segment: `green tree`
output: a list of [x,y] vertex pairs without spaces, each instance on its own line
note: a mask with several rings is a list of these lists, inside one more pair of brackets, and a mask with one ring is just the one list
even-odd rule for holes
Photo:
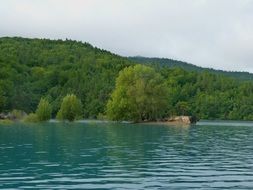
[[68,94],[68,95],[64,97],[61,105],[60,109],[57,114],[57,119],[64,120],[74,121],[75,120],[81,117],[82,113],[82,104],[80,100],[73,94]]
[[124,69],[120,72],[118,77],[116,80],[116,87],[111,96],[111,101],[110,99],[107,105],[107,114],[110,119],[115,120],[128,120],[133,121],[154,120],[159,118],[163,116],[167,107],[168,101],[168,89],[164,81],[163,77],[152,68],[142,65],[137,65],[135,66],[131,66]]
[[181,101],[176,104],[177,113],[180,115],[185,115],[189,113],[189,112],[190,107],[187,102],[183,101]]
[[0,93],[0,114],[3,110],[4,104],[4,99],[1,95]]
[[0,114],[3,110],[4,111],[5,106],[6,102],[7,97],[6,99],[5,94],[4,92],[8,89],[4,88],[5,86],[5,81],[4,80],[0,80]]
[[33,113],[31,113],[25,117],[23,121],[29,123],[34,123],[39,122],[39,120],[37,116],[37,114]]
[[36,112],[37,117],[39,121],[46,121],[50,119],[51,118],[51,114],[52,110],[51,106],[47,100],[43,98],[42,97],[38,105]]
[[[115,81],[121,70],[127,67],[137,65],[137,62],[155,69],[158,72],[165,78],[169,90],[168,101],[167,116],[180,114],[177,109],[177,102],[187,102],[189,109],[186,114],[192,114],[202,119],[231,119],[244,120],[248,119],[252,120],[253,106],[253,74],[240,72],[226,72],[209,69],[200,68],[193,65],[182,62],[169,59],[143,58],[127,58],[115,55],[107,51],[96,48],[87,43],[68,40],[29,39],[14,37],[4,37],[0,39],[0,112],[7,113],[14,109],[21,110],[30,113],[36,110],[41,97],[46,97],[52,107],[52,116],[56,116],[62,101],[62,96],[71,92],[80,97],[85,109],[82,115],[88,118],[97,118],[108,111],[108,101],[115,87]],[[121,109],[116,117],[116,110],[113,114],[115,118],[122,118],[122,112],[131,119],[133,114],[127,114],[128,110],[138,110],[146,106],[138,102],[138,109],[128,107],[131,101],[127,99],[120,99]],[[138,86],[136,91],[132,90],[132,93],[138,94],[144,89],[141,82],[129,86],[134,90],[134,85]],[[143,118],[156,118],[156,116],[149,116],[145,113]],[[115,111],[117,105],[117,101],[113,107]],[[148,103],[147,107],[151,105],[151,98]],[[119,87],[124,92],[129,91]],[[142,101],[141,97],[135,100]],[[30,118],[35,118],[32,114]],[[126,108],[121,107],[125,104]],[[118,90],[118,94],[122,92]]]

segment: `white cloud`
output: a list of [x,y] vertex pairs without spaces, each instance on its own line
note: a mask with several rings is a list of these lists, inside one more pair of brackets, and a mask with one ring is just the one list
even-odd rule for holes
[[139,55],[157,57],[166,57],[186,61],[201,66],[229,70],[253,71],[253,0],[42,0],[9,0],[7,1],[0,1],[0,36],[16,36],[50,38],[68,38],[90,42],[92,44],[119,54],[128,56]]

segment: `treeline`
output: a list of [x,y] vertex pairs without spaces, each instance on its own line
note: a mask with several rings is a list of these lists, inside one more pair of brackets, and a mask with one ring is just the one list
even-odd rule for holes
[[230,77],[232,77],[243,80],[253,80],[253,74],[248,72],[242,72],[228,71],[218,70],[210,68],[205,68],[201,67],[188,63],[171,59],[165,58],[151,58],[145,57],[138,56],[134,57],[129,57],[127,58],[135,62],[151,65],[157,64],[161,66],[164,66],[170,68],[181,68],[188,71],[207,72],[215,74],[222,75]]
[[171,106],[168,110],[169,114],[184,115],[190,114],[191,115],[195,115],[202,119],[221,119],[244,120],[253,120],[253,81],[241,81],[237,79],[225,77],[221,75],[212,74],[207,72],[199,73],[191,72],[187,72],[181,69],[167,70],[169,69],[163,69],[160,71],[164,77],[166,77],[169,89],[170,106]]
[[[111,98],[111,94],[115,88],[115,83],[120,71],[127,67],[136,65],[137,63],[128,59],[94,47],[89,44],[75,41],[67,40],[27,39],[23,38],[0,38],[0,112],[9,112],[14,109],[23,110],[27,113],[36,112],[37,106],[42,97],[50,103],[52,113],[52,117],[56,117],[57,113],[60,109],[64,97],[68,94],[75,94],[82,104],[82,109],[81,113],[83,118],[97,118],[106,115],[108,104]],[[253,81],[247,82],[232,78],[207,72],[186,71],[178,68],[169,68],[159,64],[149,64],[163,79],[168,89],[167,100],[167,104],[165,112],[166,115],[195,115],[202,119],[236,119],[253,120]]]
[[60,107],[62,99],[68,94],[74,93],[82,102],[85,109],[83,113],[85,118],[94,118],[100,113],[104,113],[106,103],[114,87],[115,81],[119,71],[133,63],[126,59],[108,52],[91,46],[90,44],[67,40],[64,41],[60,40],[55,41],[35,39],[13,38],[0,38],[0,112],[7,112],[13,109],[23,110],[28,113],[34,112],[41,97],[46,98],[52,106],[52,115],[55,117]]

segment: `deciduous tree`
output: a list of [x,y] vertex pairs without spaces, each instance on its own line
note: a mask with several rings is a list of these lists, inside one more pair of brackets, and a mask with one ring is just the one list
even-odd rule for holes
[[122,70],[116,80],[116,87],[112,94],[110,99],[107,105],[107,113],[109,118],[113,120],[129,120],[133,121],[154,120],[160,118],[164,113],[167,107],[168,89],[164,81],[163,77],[152,68],[142,65],[138,65],[134,66],[131,66]]
[[61,120],[66,120],[73,121],[81,117],[82,113],[82,104],[80,100],[76,97],[77,96],[73,94],[69,94],[64,97],[62,102],[61,107],[57,114],[57,118]]

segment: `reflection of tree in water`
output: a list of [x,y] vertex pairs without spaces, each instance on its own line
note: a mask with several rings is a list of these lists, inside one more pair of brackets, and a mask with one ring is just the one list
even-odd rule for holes
[[[187,167],[195,163],[214,163],[213,161],[225,157],[232,159],[242,160],[244,155],[250,152],[252,141],[248,136],[253,136],[253,132],[251,128],[210,126],[174,126],[143,124],[89,124],[67,123],[46,123],[42,124],[30,125],[17,124],[21,126],[2,127],[0,131],[0,138],[1,146],[16,146],[9,149],[0,149],[1,153],[4,157],[0,158],[1,163],[5,163],[1,168],[20,168],[24,167],[33,170],[40,174],[47,173],[61,172],[66,174],[71,173],[78,173],[82,176],[95,176],[104,175],[112,169],[117,169],[123,172],[140,170],[144,168],[156,169],[157,165],[161,163],[164,168],[183,167]],[[54,167],[48,167],[53,164],[57,165]],[[183,166],[177,163],[186,163]],[[240,155],[236,154],[238,152],[242,153]]]
[[110,164],[115,163],[115,165],[119,165],[126,166],[133,169],[136,168],[141,167],[141,164],[145,164],[148,160],[152,160],[154,158],[159,157],[161,152],[166,152],[170,146],[175,146],[174,144],[170,145],[168,141],[168,137],[178,134],[177,137],[187,141],[188,129],[190,128],[187,126],[176,126],[178,127],[170,126],[158,125],[154,126],[150,125],[138,124],[137,125],[131,124],[132,125],[118,126],[116,125],[108,127],[106,131],[108,148],[106,153],[108,158],[110,158],[111,162]]

